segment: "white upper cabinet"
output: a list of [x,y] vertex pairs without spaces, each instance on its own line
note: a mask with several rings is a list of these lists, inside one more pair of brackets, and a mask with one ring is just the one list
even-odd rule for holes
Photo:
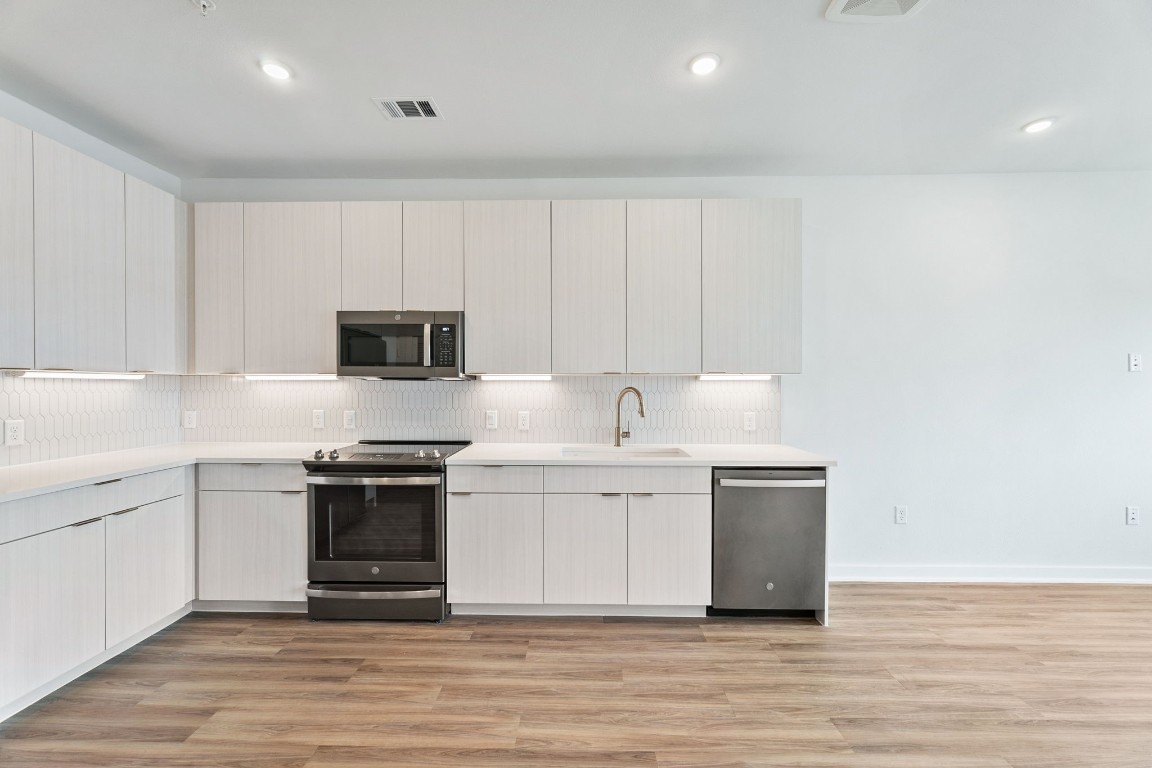
[[35,364],[34,333],[33,180],[33,142],[32,131],[0,118],[0,277],[0,368],[32,368]]
[[176,257],[176,203],[175,196],[128,175],[125,179],[126,350],[127,370],[172,373],[181,371],[177,358],[178,343]]
[[627,267],[626,202],[621,200],[558,200],[552,202],[552,372],[557,373],[622,373],[626,371],[627,309]]
[[699,200],[629,200],[627,204],[627,370],[637,373],[698,373],[701,369],[701,208]]
[[431,311],[459,311],[464,309],[464,203],[457,202],[403,202],[403,309]]
[[197,203],[194,208],[193,218],[194,244],[194,369],[196,373],[242,373],[245,369],[244,362],[244,207],[242,203]]
[[249,373],[334,373],[336,366],[336,312],[340,306],[341,216],[339,202],[313,203],[245,203],[244,208],[244,307],[245,371]]
[[126,367],[125,321],[125,237],[124,174],[36,133],[34,137],[34,166],[36,367],[100,371],[124,371]]
[[801,252],[800,201],[796,199],[725,199],[703,201],[702,213],[703,315],[703,371],[708,372],[741,373],[789,373],[801,371]]
[[469,373],[546,373],[551,371],[551,338],[550,201],[469,201],[464,203],[466,365]]
[[402,202],[345,202],[341,204],[341,292],[340,309],[354,311],[383,310],[397,310],[403,308],[404,267]]

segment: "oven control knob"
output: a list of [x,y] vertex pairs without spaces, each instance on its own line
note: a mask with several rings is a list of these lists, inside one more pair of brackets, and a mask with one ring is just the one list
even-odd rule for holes
[[380,567],[373,566],[371,569],[371,573],[374,575],[378,575],[380,571]]
[[432,458],[437,459],[441,458],[441,455],[438,449],[433,449],[432,456]]
[[336,460],[340,458],[338,451],[339,450],[333,449],[328,456],[330,460]]
[[321,449],[317,449],[314,454],[314,459],[318,460],[322,460],[324,457],[324,451]]
[[415,457],[416,458],[421,459],[426,458],[426,454],[424,450],[425,449],[421,449],[416,452]]

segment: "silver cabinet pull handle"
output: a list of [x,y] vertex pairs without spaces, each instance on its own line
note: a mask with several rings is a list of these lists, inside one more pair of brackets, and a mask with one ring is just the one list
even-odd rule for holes
[[600,495],[603,497],[619,497],[623,495],[622,493],[601,493]]
[[128,508],[123,510],[118,511],[112,514],[115,516],[123,515],[124,514],[135,511],[139,509],[138,505],[137,507]]
[[323,476],[309,476],[306,481],[310,485],[353,485],[386,486],[441,485],[441,477],[426,477],[422,476],[406,477],[363,477]]
[[763,480],[741,479],[719,479],[719,485],[726,487],[773,488],[821,488],[826,487],[826,481],[822,479],[788,480]]
[[384,600],[434,598],[441,596],[441,589],[434,589],[403,591],[344,591],[306,588],[306,597],[350,599],[367,599]]
[[653,493],[632,493],[631,496],[646,497],[650,497],[654,495]]
[[103,519],[101,517],[97,517],[74,523],[69,527],[79,527],[94,523]]
[[306,492],[302,490],[298,490],[296,491],[280,491],[281,494],[292,495],[301,494]]
[[118,479],[113,479],[99,482],[95,483],[96,486],[101,486],[121,482],[123,478],[116,478]]

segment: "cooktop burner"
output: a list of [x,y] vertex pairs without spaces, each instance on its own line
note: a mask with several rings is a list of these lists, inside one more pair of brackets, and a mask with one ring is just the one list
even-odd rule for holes
[[469,445],[470,441],[384,441],[366,440],[356,444],[335,449],[318,449],[314,455],[304,460],[305,467],[310,471],[351,471],[360,469],[390,471],[394,468],[407,467],[431,469],[440,469],[447,457]]

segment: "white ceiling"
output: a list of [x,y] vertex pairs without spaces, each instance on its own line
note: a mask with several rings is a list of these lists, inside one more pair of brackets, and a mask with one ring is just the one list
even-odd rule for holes
[[[206,18],[187,0],[0,0],[0,88],[174,174],[187,178],[471,178],[859,174],[1152,169],[1152,3],[1147,0],[930,0],[916,16],[889,24],[835,24],[822,18],[828,0],[218,0]],[[434,97],[445,120],[405,123],[384,119],[371,97]],[[708,79],[688,73],[687,60],[703,50],[719,53],[722,67]],[[269,80],[256,66],[261,57],[277,57],[297,73],[287,84]],[[1048,114],[1062,118],[1048,134],[1027,137],[1018,126]]]

